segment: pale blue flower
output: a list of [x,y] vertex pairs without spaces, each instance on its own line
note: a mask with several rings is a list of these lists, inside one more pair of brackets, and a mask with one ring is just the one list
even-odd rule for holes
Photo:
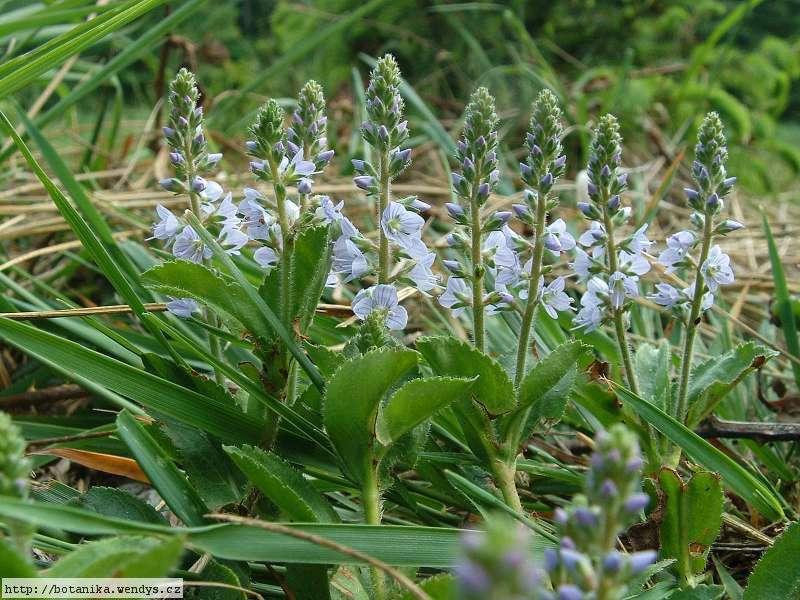
[[305,160],[302,149],[298,149],[291,159],[285,155],[281,160],[278,166],[278,170],[279,174],[283,175],[287,173],[291,175],[298,175],[302,177],[307,177],[315,172],[316,168],[315,164],[311,161]]
[[221,198],[224,192],[223,187],[217,182],[210,180],[204,180],[204,187],[200,193],[201,199],[207,202],[215,202]]
[[675,265],[684,260],[690,248],[694,245],[696,238],[694,234],[690,231],[681,231],[668,237],[666,241],[667,247],[659,255],[658,262],[666,268],[666,272],[670,273],[675,270]]
[[599,221],[590,221],[590,227],[578,238],[578,243],[586,248],[594,248],[604,245],[607,235],[604,227]]
[[608,280],[609,296],[610,303],[613,308],[618,309],[622,308],[626,298],[631,298],[639,296],[638,281],[638,276],[632,275],[628,275],[620,271],[613,272]]
[[196,301],[190,298],[172,298],[166,305],[167,311],[178,317],[186,319],[191,317],[193,313],[199,312],[199,307]]
[[629,252],[633,254],[638,254],[649,249],[653,242],[648,239],[646,235],[646,231],[648,227],[648,224],[643,224],[622,246]]
[[153,235],[150,239],[157,239],[170,243],[176,235],[180,226],[180,222],[175,215],[161,204],[156,204],[156,215],[159,220],[153,225]]
[[718,245],[714,245],[710,251],[708,257],[701,267],[701,271],[711,292],[715,292],[720,285],[728,285],[734,281],[734,274],[730,264],[730,257],[722,251]]
[[545,228],[544,244],[546,248],[556,255],[560,255],[560,252],[567,251],[573,249],[576,245],[574,237],[566,230],[566,224],[563,220],[559,218]]
[[231,226],[222,228],[218,240],[221,246],[225,249],[228,254],[236,255],[240,254],[240,250],[249,240],[248,234],[246,234],[237,227]]
[[421,239],[422,228],[425,220],[417,213],[396,202],[390,202],[384,211],[381,220],[381,227],[387,238],[399,246],[411,256],[416,257],[426,254],[427,249]]
[[263,246],[254,251],[253,258],[261,267],[266,268],[273,266],[278,262],[279,257],[275,249],[267,246]]
[[465,307],[471,304],[471,291],[464,279],[455,277],[450,277],[447,282],[445,292],[439,296],[438,300],[441,305],[452,310],[452,315],[457,318],[464,313]]
[[[269,236],[269,227],[275,223],[275,219],[266,211],[253,194],[248,194],[248,190],[246,187],[245,192],[245,198],[239,205],[238,210],[244,217],[242,224],[246,229],[247,235],[254,240],[267,240]],[[249,190],[253,192],[256,190]]]
[[640,276],[649,272],[651,267],[649,262],[646,257],[639,253],[634,254],[621,250],[619,253],[618,260],[619,268],[627,273],[632,273]]
[[408,318],[406,309],[399,305],[397,290],[393,285],[379,284],[358,292],[351,305],[354,315],[363,322],[372,312],[380,310],[386,312],[385,326],[391,330],[401,330],[405,328]]
[[204,244],[194,229],[190,226],[186,226],[176,238],[173,247],[173,255],[178,258],[188,260],[196,263],[200,263],[212,256],[212,250]]
[[572,310],[573,299],[564,292],[565,288],[565,280],[562,276],[556,278],[546,286],[544,286],[544,278],[540,276],[539,285],[541,304],[547,314],[554,319],[558,319],[558,312]]
[[344,277],[344,283],[361,277],[369,271],[369,264],[364,254],[349,238],[342,236],[334,242],[333,251],[332,270],[336,273]]
[[677,289],[670,285],[665,283],[658,283],[655,285],[656,293],[649,295],[648,298],[655,303],[666,308],[671,308],[686,301],[685,299]]
[[414,267],[409,272],[407,277],[413,281],[415,286],[420,292],[425,293],[437,288],[438,286],[439,278],[431,269],[437,254],[429,252],[421,257],[416,259]]

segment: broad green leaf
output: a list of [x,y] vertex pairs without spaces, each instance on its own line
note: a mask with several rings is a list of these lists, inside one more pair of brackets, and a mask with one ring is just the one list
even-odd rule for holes
[[712,358],[693,369],[688,389],[688,396],[689,416],[687,420],[687,426],[693,427],[714,410],[719,401],[751,372],[760,368],[770,359],[778,355],[777,352],[751,342],[747,342],[738,346],[721,356]]
[[196,491],[191,485],[184,474],[178,470],[171,458],[146,429],[132,416],[127,411],[121,411],[117,418],[118,433],[128,446],[155,489],[174,513],[187,525],[200,525],[207,522],[204,515],[210,512]]
[[[451,574],[439,574],[425,579],[419,582],[419,586],[424,592],[430,596],[431,600],[451,600],[457,597],[457,586],[455,577]],[[391,600],[415,600],[415,596],[408,591],[402,591],[393,596]]]
[[577,362],[585,352],[587,347],[580,341],[571,341],[557,347],[550,353],[540,359],[522,380],[517,393],[517,405],[513,413],[502,420],[513,419],[516,415],[523,414],[530,409],[529,423],[534,423],[542,419],[558,419],[563,415],[569,396],[570,389],[574,383],[577,373]]
[[384,445],[389,445],[429,418],[440,409],[456,400],[466,397],[474,383],[475,379],[443,377],[428,378],[412,380],[404,385],[393,394],[387,403],[379,412],[376,431],[378,441]]
[[99,392],[107,390],[213,434],[225,440],[238,441],[258,441],[260,434],[257,424],[245,416],[232,401],[228,403],[203,395],[75,343],[21,322],[0,318],[0,339],[20,349],[68,378]]
[[238,503],[244,495],[246,482],[222,448],[219,442],[204,432],[186,424],[166,418],[161,429],[179,455],[179,461],[190,482],[208,507],[213,510],[228,504]]
[[718,472],[727,486],[767,518],[777,520],[785,518],[781,501],[754,475],[741,465],[655,406],[619,385],[612,383],[614,390],[622,401],[630,406],[643,419],[685,451],[690,458],[707,469]]
[[641,344],[636,350],[634,358],[634,367],[639,383],[641,397],[652,403],[665,412],[671,414],[669,403],[671,397],[670,384],[671,362],[669,343],[665,340],[661,340],[657,346],[652,344]]
[[149,288],[164,295],[178,297],[190,297],[210,307],[216,312],[225,313],[235,318],[246,330],[263,339],[270,339],[274,333],[265,323],[243,289],[229,277],[223,275],[217,271],[204,265],[182,260],[167,261],[144,272],[141,276],[143,283]]
[[10,538],[0,537],[0,579],[5,578],[33,578],[37,577],[37,573],[32,565],[17,549],[12,546]]
[[224,450],[247,477],[253,485],[257,488],[291,519],[298,522],[339,522],[338,516],[320,492],[293,467],[277,455],[252,446],[244,446],[240,447],[226,446]]
[[[798,334],[795,315],[792,305],[792,298],[789,291],[785,274],[776,243],[767,219],[766,213],[762,212],[762,219],[763,227],[767,241],[775,292],[775,308],[780,319],[787,350],[795,359],[800,359],[800,338]],[[800,388],[800,364],[792,360],[791,365],[796,385]]]
[[472,389],[473,398],[492,415],[498,415],[512,410],[515,404],[515,396],[512,382],[500,364],[492,358],[457,338],[449,336],[421,337],[416,344],[416,348],[423,356],[437,375],[469,378],[479,376]]
[[44,573],[50,578],[153,577],[164,577],[175,566],[183,550],[183,543],[180,537],[165,538],[133,536],[123,536],[87,543],[60,560]]
[[693,588],[681,589],[677,590],[669,596],[669,600],[723,600],[726,588],[716,585],[708,585],[702,584]]
[[763,555],[754,568],[748,580],[748,584],[744,592],[744,600],[770,600],[796,598],[800,595],[800,562],[798,558],[800,554],[800,522],[795,521],[791,524],[767,551]]
[[406,349],[379,349],[344,362],[328,382],[324,398],[323,420],[330,439],[342,459],[344,469],[359,483],[373,466],[376,420],[380,403],[398,380],[417,365],[418,357],[416,352]]
[[76,506],[96,512],[101,515],[141,522],[145,522],[157,524],[166,524],[165,519],[150,505],[122,489],[99,486],[94,486],[76,500]]
[[707,559],[711,546],[720,533],[722,524],[723,492],[718,475],[707,472],[695,472],[688,482],[684,482],[676,471],[664,467],[659,474],[659,481],[664,500],[663,519],[660,526],[660,537],[663,556],[677,559],[677,567],[683,581],[694,581],[694,576],[704,574]]
[[299,332],[306,332],[313,319],[329,273],[331,260],[330,227],[326,225],[304,228],[294,242],[292,253],[291,272],[292,321],[299,323]]

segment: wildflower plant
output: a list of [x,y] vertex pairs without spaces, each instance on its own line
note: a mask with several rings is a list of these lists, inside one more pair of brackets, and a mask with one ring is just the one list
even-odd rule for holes
[[[8,414],[0,411],[0,496],[10,497],[23,500],[28,500],[28,478],[31,467],[30,461],[25,457],[26,443],[19,429],[13,422]],[[27,555],[31,539],[32,528],[26,523],[13,518],[6,522],[9,536],[12,542],[22,555]],[[3,536],[0,531],[0,540]]]

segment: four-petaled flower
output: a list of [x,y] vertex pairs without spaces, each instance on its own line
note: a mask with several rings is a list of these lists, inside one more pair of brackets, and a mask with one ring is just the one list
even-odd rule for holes
[[424,219],[419,215],[397,202],[390,202],[384,211],[381,220],[381,227],[386,237],[404,250],[413,258],[427,253],[427,248],[421,240],[421,235]]
[[372,313],[378,311],[384,314],[386,328],[390,330],[402,330],[406,326],[408,318],[406,309],[399,305],[397,290],[393,285],[379,284],[359,291],[353,300],[352,305],[353,312],[357,318],[363,321]]
[[734,281],[734,274],[730,264],[730,257],[722,251],[718,245],[714,245],[710,251],[708,257],[701,267],[701,271],[707,285],[711,292],[715,292],[719,285],[728,285]]
[[573,299],[565,293],[565,280],[562,276],[556,278],[546,286],[544,286],[544,278],[540,276],[539,283],[540,295],[542,306],[547,314],[554,319],[558,319],[558,312],[560,312],[572,310]]
[[439,296],[438,300],[441,305],[452,310],[452,316],[457,317],[464,313],[466,307],[471,303],[470,288],[463,278],[454,277],[450,277],[447,282],[446,289],[444,293]]

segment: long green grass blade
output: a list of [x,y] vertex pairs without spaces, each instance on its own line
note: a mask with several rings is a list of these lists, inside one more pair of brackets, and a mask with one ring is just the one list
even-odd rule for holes
[[[780,318],[787,350],[793,356],[800,359],[800,341],[792,307],[792,303],[783,266],[781,262],[776,243],[766,216],[762,209],[762,223],[767,242],[770,261],[775,290],[775,305]],[[800,389],[800,364],[791,360],[791,365],[796,384]]]

